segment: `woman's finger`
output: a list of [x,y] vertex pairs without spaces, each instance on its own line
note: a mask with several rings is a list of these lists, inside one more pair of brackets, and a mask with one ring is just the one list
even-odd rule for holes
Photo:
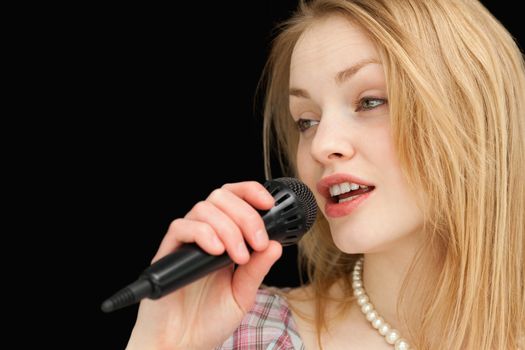
[[152,263],[172,252],[178,247],[184,243],[196,243],[204,250],[210,254],[215,255],[219,255],[223,253],[225,249],[224,245],[220,239],[218,239],[217,234],[213,228],[208,223],[186,219],[176,219],[171,224],[166,235],[164,237],[155,256],[152,261]]

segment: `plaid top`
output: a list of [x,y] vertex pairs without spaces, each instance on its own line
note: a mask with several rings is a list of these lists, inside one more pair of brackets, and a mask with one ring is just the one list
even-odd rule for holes
[[251,310],[246,314],[237,330],[219,347],[214,350],[305,350],[304,345],[296,329],[296,325],[286,302],[283,298],[273,293],[269,290],[259,288],[257,294],[255,303]]

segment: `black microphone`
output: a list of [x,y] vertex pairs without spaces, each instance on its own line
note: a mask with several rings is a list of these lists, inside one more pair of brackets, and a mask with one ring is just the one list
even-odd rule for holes
[[[102,303],[101,308],[103,312],[110,312],[138,302],[144,298],[157,299],[186,285],[212,272],[227,266],[233,262],[227,253],[217,256],[206,253],[197,245],[192,243],[182,245],[174,252],[162,258],[144,270],[137,280],[113,295]],[[311,227],[315,221],[317,213],[317,207],[314,196],[307,186],[297,179],[288,177],[282,177],[265,182],[264,186],[275,199],[275,205],[269,210],[260,212],[270,239],[278,241],[284,246],[297,243]]]

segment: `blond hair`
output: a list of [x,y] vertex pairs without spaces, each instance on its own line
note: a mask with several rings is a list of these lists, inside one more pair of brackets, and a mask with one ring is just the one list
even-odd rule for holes
[[[418,200],[424,212],[428,234],[425,246],[412,264],[411,271],[415,271],[418,259],[426,253],[438,256],[438,276],[432,276],[433,283],[406,279],[404,287],[424,293],[424,305],[418,305],[419,314],[409,314],[408,323],[410,343],[419,349],[515,349],[525,329],[525,267],[525,70],[523,56],[510,34],[477,0],[379,0],[373,1],[315,0],[301,3],[293,17],[282,25],[276,38],[265,70],[266,90],[264,133],[267,177],[270,177],[269,158],[274,149],[277,153],[285,174],[294,176],[298,135],[289,112],[288,99],[290,58],[295,44],[302,33],[317,20],[338,14],[362,26],[377,45],[386,74],[393,139],[402,168],[410,185],[422,195]],[[337,281],[342,282],[348,298],[339,301],[345,306],[352,300],[350,270],[357,256],[344,254],[335,247],[324,218],[320,216],[314,228],[299,244],[301,266],[305,266],[316,297],[316,324],[319,346],[321,332],[325,326],[324,303],[330,296],[325,292]],[[401,297],[398,304],[410,311],[407,294]]]

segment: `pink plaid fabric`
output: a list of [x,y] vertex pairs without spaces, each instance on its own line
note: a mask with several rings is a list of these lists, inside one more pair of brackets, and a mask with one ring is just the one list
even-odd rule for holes
[[269,290],[261,288],[257,294],[255,303],[250,312],[248,312],[235,332],[219,347],[214,350],[301,350],[305,350],[304,345],[296,329],[296,325],[286,302],[283,298],[273,293]]

